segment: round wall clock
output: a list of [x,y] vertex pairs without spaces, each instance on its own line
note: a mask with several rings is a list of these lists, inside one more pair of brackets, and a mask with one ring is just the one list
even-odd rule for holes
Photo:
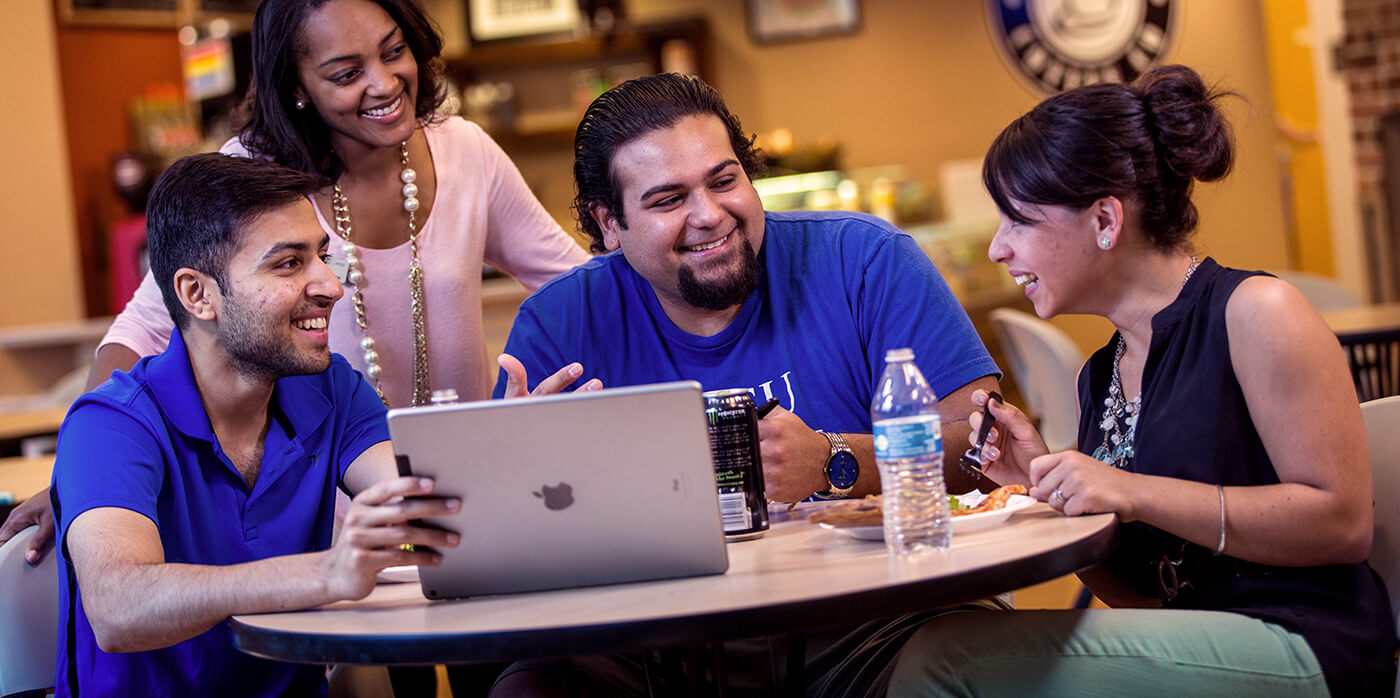
[[1019,76],[1040,91],[1052,94],[1090,83],[1131,81],[1158,61],[1168,51],[1178,24],[1176,14],[1183,0],[987,0],[989,28],[1005,59]]

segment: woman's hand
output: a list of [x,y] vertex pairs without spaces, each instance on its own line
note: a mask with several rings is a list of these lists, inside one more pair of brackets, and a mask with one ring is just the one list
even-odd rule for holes
[[[984,460],[983,469],[987,476],[1001,484],[1030,484],[1030,465],[1032,460],[1048,452],[1047,446],[1026,415],[1014,406],[998,400],[991,400],[990,411],[997,422],[988,435],[987,444],[982,451]],[[979,409],[970,416],[969,421],[974,435],[980,431],[982,420],[981,408],[986,406],[990,398],[985,390],[977,390],[972,393],[971,400]]]
[[1116,513],[1123,522],[1135,520],[1132,496],[1139,484],[1133,481],[1139,476],[1108,465],[1080,452],[1073,450],[1039,456],[1031,461],[1029,471],[1031,486],[1028,494],[1069,516],[1097,513]]
[[0,528],[0,544],[6,542],[15,535],[29,526],[37,524],[39,528],[31,540],[25,555],[26,561],[33,565],[38,563],[42,557],[51,547],[54,535],[54,522],[49,504],[49,490],[47,489],[27,499],[12,510],[8,518]]

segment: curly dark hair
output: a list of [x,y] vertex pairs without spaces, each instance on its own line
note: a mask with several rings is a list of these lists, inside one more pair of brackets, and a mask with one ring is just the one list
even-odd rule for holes
[[620,190],[611,167],[613,154],[625,144],[650,132],[672,127],[686,116],[714,114],[726,125],[735,156],[751,180],[764,172],[763,161],[752,136],[746,135],[738,118],[729,111],[721,95],[698,77],[671,73],[633,78],[609,90],[593,101],[581,119],[574,142],[574,174],[576,193],[573,209],[580,229],[589,236],[591,250],[597,254],[606,251],[602,231],[591,215],[595,207],[603,207],[626,229]]
[[1183,246],[1198,223],[1198,212],[1191,199],[1194,181],[1219,181],[1231,171],[1235,150],[1233,130],[1216,102],[1233,93],[1206,86],[1199,74],[1187,66],[1171,65],[1150,69],[1131,84],[1095,84],[1071,90],[1049,98],[1005,128],[995,140],[984,160],[983,181],[1000,211],[1019,223],[1028,223],[1010,201],[1083,209],[1107,195],[1138,204],[1143,231],[1154,245],[1165,250]]
[[[241,109],[246,121],[239,134],[241,142],[250,151],[297,170],[335,179],[343,169],[343,164],[331,149],[328,127],[313,109],[297,110],[293,105],[299,81],[297,62],[303,52],[301,27],[309,14],[333,0],[263,0],[255,14],[252,36],[253,80]],[[420,121],[429,122],[438,118],[436,111],[446,98],[446,86],[443,80],[442,39],[437,29],[415,0],[369,0],[385,10],[399,27],[418,67],[415,113]]]

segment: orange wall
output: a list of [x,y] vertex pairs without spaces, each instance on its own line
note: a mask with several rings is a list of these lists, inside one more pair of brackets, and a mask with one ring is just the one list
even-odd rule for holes
[[[0,163],[0,209],[4,222],[0,229],[0,248],[4,259],[0,281],[0,332],[8,326],[76,320],[83,316],[68,167],[56,57],[54,20],[50,0],[6,0],[0,4],[0,60],[17,69],[7,72],[6,109],[0,110]],[[24,354],[38,352],[0,350],[0,394],[39,392],[62,373],[37,371]]]
[[146,86],[159,82],[181,84],[179,48],[174,29],[136,29],[63,26],[60,22],[57,32],[58,59],[76,219],[76,227],[83,272],[85,301],[88,315],[108,314],[105,239],[108,226],[126,214],[125,204],[116,196],[110,176],[112,155],[131,146],[127,103],[145,92]]
[[1281,136],[1278,147],[1280,174],[1285,176],[1285,203],[1291,214],[1287,219],[1290,266],[1327,277],[1334,274],[1332,248],[1322,147],[1319,137],[1319,116],[1306,0],[1264,0],[1263,5],[1274,110]]

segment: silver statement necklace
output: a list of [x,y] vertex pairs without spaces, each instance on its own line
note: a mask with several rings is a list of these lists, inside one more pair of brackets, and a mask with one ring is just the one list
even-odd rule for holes
[[[409,272],[414,349],[414,362],[412,406],[427,405],[430,398],[429,370],[424,312],[422,271],[417,244],[416,213],[420,205],[417,195],[416,172],[410,167],[406,141],[400,144],[403,206],[408,214],[409,241],[411,256]],[[361,289],[364,279],[362,263],[358,256],[358,248],[351,240],[352,226],[347,198],[338,183],[334,186],[332,203],[337,233],[344,239],[343,247],[348,268],[347,280],[354,285],[353,300],[357,324],[362,334],[361,345],[366,372],[381,400],[388,406],[381,384],[382,369],[374,340],[369,333],[366,311]]]
[[[1125,468],[1134,456],[1135,429],[1142,409],[1142,397],[1141,392],[1130,400],[1125,398],[1120,373],[1120,362],[1126,346],[1124,337],[1121,332],[1115,350],[1108,396],[1104,401],[1105,409],[1104,416],[1099,425],[1104,439],[1092,455],[1094,459],[1118,468]],[[1183,289],[1199,265],[1197,257],[1193,255],[1182,283]]]

